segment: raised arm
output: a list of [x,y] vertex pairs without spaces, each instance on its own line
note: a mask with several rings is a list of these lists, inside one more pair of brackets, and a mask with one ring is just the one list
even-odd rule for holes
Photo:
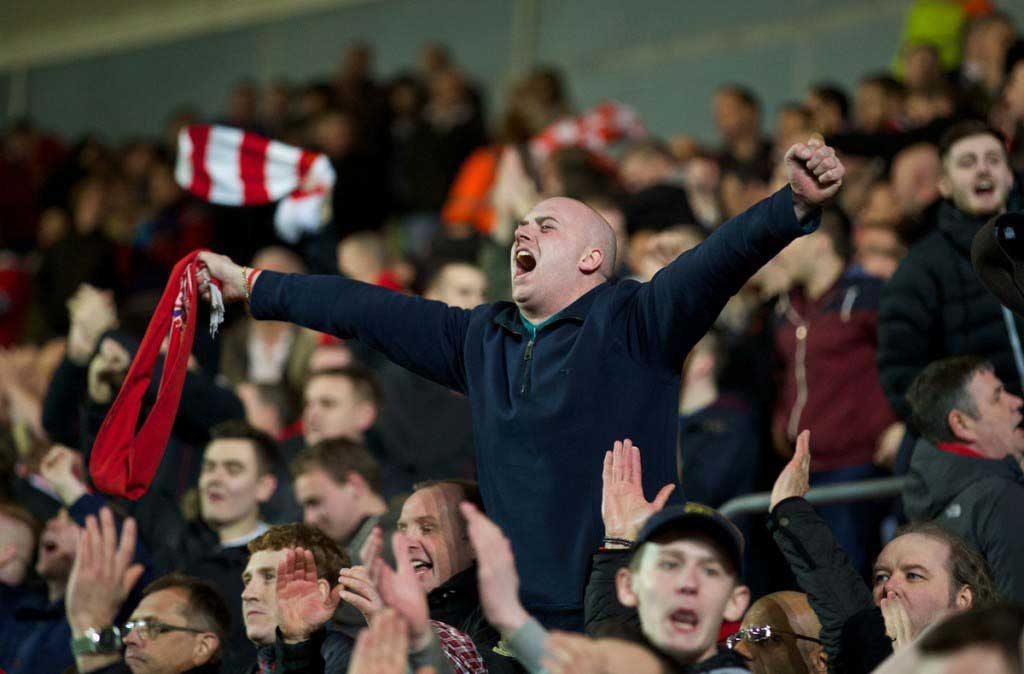
[[630,345],[636,354],[644,354],[677,373],[689,350],[709,329],[730,297],[736,293],[758,269],[769,261],[792,240],[817,228],[817,211],[835,196],[846,171],[831,149],[816,139],[792,146],[784,159],[790,185],[721,225],[706,241],[683,254],[659,272],[638,292],[628,324]]
[[[778,547],[783,554],[800,587],[808,596],[808,601],[821,622],[821,640],[828,654],[830,665],[840,666],[850,654],[843,652],[843,631],[851,621],[870,623],[877,618],[877,624],[882,625],[882,616],[874,605],[871,593],[824,521],[804,498],[809,488],[810,434],[805,430],[798,437],[793,457],[780,474],[772,488],[768,526]],[[873,620],[863,621],[866,612],[874,612]],[[883,628],[879,635],[885,639]]]
[[338,276],[284,274],[249,269],[238,265],[225,256],[203,251],[199,256],[208,271],[203,271],[221,283],[225,301],[248,299],[254,318],[286,321],[346,339],[355,338],[386,355],[392,361],[442,385],[465,393],[466,382],[462,353],[471,311],[449,307],[443,303],[410,296]]

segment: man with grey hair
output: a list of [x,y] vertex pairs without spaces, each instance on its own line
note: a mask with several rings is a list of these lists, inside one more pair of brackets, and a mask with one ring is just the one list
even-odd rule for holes
[[609,224],[588,205],[560,196],[539,202],[517,224],[509,260],[513,302],[488,303],[467,311],[341,278],[286,275],[240,267],[226,257],[207,252],[199,254],[209,276],[220,282],[226,300],[247,299],[255,318],[287,320],[346,339],[357,338],[406,368],[470,397],[479,481],[485,507],[512,540],[524,579],[523,598],[528,608],[548,626],[580,629],[586,564],[601,538],[599,449],[630,431],[639,445],[648,449],[648,488],[676,481],[676,426],[680,372],[688,350],[705,334],[730,297],[791,240],[817,227],[817,211],[838,192],[845,170],[830,148],[815,140],[793,146],[784,159],[790,185],[720,227],[706,242],[679,257],[647,283],[612,279],[616,241]]
[[958,534],[983,555],[991,567],[1000,596],[1010,601],[1024,603],[1024,542],[1018,534],[1020,513],[1024,511],[1024,418],[1021,398],[1007,392],[989,362],[973,356],[961,356],[936,361],[925,368],[912,384],[908,393],[914,424],[923,437],[915,447],[903,497],[906,514],[914,521],[935,519],[942,526]]

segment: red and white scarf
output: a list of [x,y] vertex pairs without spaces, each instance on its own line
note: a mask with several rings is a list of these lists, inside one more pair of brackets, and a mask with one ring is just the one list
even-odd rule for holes
[[614,101],[605,101],[580,116],[563,118],[551,124],[533,138],[530,143],[530,149],[536,159],[544,159],[554,152],[567,147],[579,147],[599,155],[616,142],[646,137],[647,130],[635,109]]
[[227,206],[255,206],[280,201],[275,216],[275,225],[282,238],[293,243],[304,233],[317,231],[325,221],[325,205],[336,180],[336,175],[326,155],[288,145],[244,130],[218,125],[192,125],[179,132],[175,177],[180,186],[204,201]]

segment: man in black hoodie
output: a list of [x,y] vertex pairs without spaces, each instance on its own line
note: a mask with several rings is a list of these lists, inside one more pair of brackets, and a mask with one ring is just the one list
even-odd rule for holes
[[976,357],[967,356],[944,359],[931,364],[914,380],[908,394],[914,425],[923,436],[916,446],[903,496],[905,512],[913,520],[934,520],[962,537],[985,557],[991,568],[998,591],[1005,600],[1024,604],[1024,541],[1019,534],[1019,518],[1024,509],[1024,434],[1021,398],[1007,392],[990,363]]
[[972,354],[989,359],[995,367],[995,372],[1011,391],[1020,393],[1023,374],[1015,363],[1015,347],[1024,331],[1024,321],[1008,312],[984,287],[972,267],[970,251],[974,235],[992,215],[1022,207],[1020,192],[1012,190],[1013,180],[1003,143],[997,133],[981,121],[966,121],[950,127],[938,144],[943,167],[938,189],[945,200],[939,205],[933,230],[913,245],[882,293],[879,309],[878,365],[881,385],[897,415],[905,419],[910,415],[905,396],[912,380],[931,362],[946,356]]

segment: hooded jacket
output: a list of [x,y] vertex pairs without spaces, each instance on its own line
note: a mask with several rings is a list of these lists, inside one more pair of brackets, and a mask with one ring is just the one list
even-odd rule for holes
[[1024,510],[1024,473],[1019,462],[1011,457],[998,460],[962,456],[941,450],[923,438],[916,445],[902,499],[906,513],[912,520],[933,520],[961,537],[984,556],[988,562],[999,593],[1004,600],[1024,604],[1024,539],[1020,532],[1020,518]]
[[[909,419],[909,405],[904,398],[912,381],[929,363],[944,357],[970,354],[989,360],[1008,389],[1018,395],[1021,391],[1021,376],[1016,367],[1005,315],[999,301],[985,289],[971,264],[971,246],[974,236],[989,218],[969,216],[946,200],[938,207],[936,228],[913,245],[882,293],[879,309],[878,348],[878,366],[881,385],[894,411],[903,419]],[[1011,194],[1008,207],[1012,210],[1022,208],[1021,197],[1016,188]],[[1011,314],[1017,332],[1024,341],[1024,320]]]

